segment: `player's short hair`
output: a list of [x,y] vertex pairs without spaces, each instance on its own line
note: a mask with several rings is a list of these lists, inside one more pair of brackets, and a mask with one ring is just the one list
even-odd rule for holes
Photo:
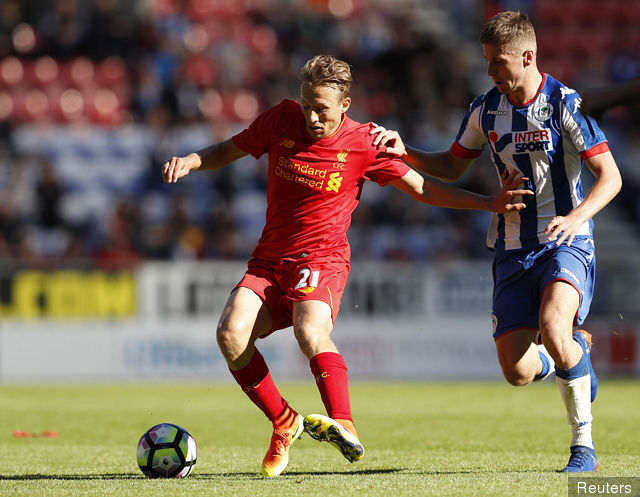
[[349,97],[352,79],[350,67],[347,63],[329,55],[317,55],[307,61],[300,73],[300,84],[309,83],[314,86],[329,86],[338,90],[342,99]]
[[535,31],[529,17],[526,13],[517,11],[506,11],[497,14],[490,19],[484,26],[480,35],[480,40],[481,44],[486,44],[500,46],[506,49],[512,48],[518,50],[536,50],[537,47]]

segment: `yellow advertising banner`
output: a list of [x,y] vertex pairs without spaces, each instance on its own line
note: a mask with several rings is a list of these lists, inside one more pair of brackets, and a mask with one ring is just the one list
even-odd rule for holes
[[0,302],[0,317],[21,318],[91,318],[130,317],[137,314],[137,291],[134,273],[128,269],[115,272],[71,270],[56,270],[52,271],[24,270],[3,278]]

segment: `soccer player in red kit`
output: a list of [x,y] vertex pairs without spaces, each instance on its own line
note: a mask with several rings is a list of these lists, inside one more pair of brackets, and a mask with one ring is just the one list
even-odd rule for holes
[[[277,476],[287,467],[291,444],[306,430],[313,438],[331,443],[352,463],[365,455],[351,416],[346,363],[330,337],[350,270],[350,250],[346,233],[366,179],[382,185],[391,184],[422,202],[446,207],[504,212],[524,208],[524,203],[513,203],[513,197],[531,192],[514,188],[523,180],[521,175],[504,176],[502,190],[494,197],[482,196],[425,178],[398,159],[376,150],[368,133],[371,125],[358,123],[347,117],[351,77],[349,65],[330,56],[320,55],[309,60],[301,71],[301,103],[287,99],[258,116],[248,128],[228,140],[183,157],[173,157],[162,165],[163,181],[173,183],[193,170],[218,169],[248,154],[258,158],[265,153],[269,156],[266,223],[245,275],[231,293],[218,324],[217,339],[232,375],[252,402],[261,409],[273,425],[272,439],[262,464],[263,476]],[[308,360],[328,415],[310,414],[304,418],[281,396],[255,343],[257,339],[293,325],[294,335]]]

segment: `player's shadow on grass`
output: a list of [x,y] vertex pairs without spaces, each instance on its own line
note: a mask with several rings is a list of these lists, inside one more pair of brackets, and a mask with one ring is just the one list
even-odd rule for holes
[[0,475],[0,481],[18,481],[41,480],[120,480],[139,479],[144,477],[143,475],[120,473],[113,474],[38,474],[16,475]]
[[[317,476],[321,476],[342,475],[347,476],[352,475],[357,476],[396,473],[405,471],[407,468],[389,468],[385,469],[368,469],[351,471],[347,470],[341,471],[292,471],[283,473],[279,478],[295,478]],[[254,472],[227,472],[225,473],[192,473],[189,478],[204,479],[217,479],[221,478],[228,479],[254,479],[267,480],[260,473]]]
[[[0,481],[21,481],[44,480],[65,480],[69,481],[84,480],[147,480],[143,475],[123,473],[115,473],[113,474],[37,474],[15,475],[0,475]],[[294,478],[315,476],[338,475],[370,475],[390,473],[404,471],[403,467],[396,469],[371,469],[352,471],[331,471],[297,472],[289,472],[282,475],[284,477],[288,476]],[[239,480],[250,479],[265,479],[259,473],[253,472],[228,472],[224,473],[193,473],[189,479],[225,479],[234,478]]]
[[[385,469],[368,469],[352,471],[348,470],[338,471],[295,471],[283,473],[281,478],[300,478],[339,475],[348,476],[379,475],[397,473],[417,474],[434,476],[443,475],[458,475],[488,473],[509,473],[518,474],[541,473],[559,473],[559,471],[531,470],[507,470],[497,471],[493,469],[489,470],[432,471],[421,471],[409,468],[387,468]],[[16,475],[0,475],[0,481],[61,480],[73,481],[82,480],[147,480],[143,475],[132,473],[114,473],[112,474],[38,474]],[[196,473],[190,475],[189,479],[231,479],[244,480],[248,479],[265,480],[259,473],[253,472]]]

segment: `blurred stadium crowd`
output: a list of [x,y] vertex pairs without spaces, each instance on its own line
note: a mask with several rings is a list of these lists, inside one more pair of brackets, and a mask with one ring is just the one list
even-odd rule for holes
[[[95,264],[105,267],[132,265],[143,259],[246,258],[257,240],[264,222],[266,161],[249,158],[215,173],[193,174],[177,185],[163,185],[159,167],[168,156],[184,154],[228,137],[244,128],[259,112],[285,98],[298,98],[298,69],[315,53],[329,53],[349,61],[354,73],[352,119],[372,121],[400,130],[408,143],[427,149],[449,148],[466,107],[476,95],[490,88],[476,34],[484,19],[505,7],[530,11],[538,30],[541,68],[578,89],[640,76],[640,6],[637,2],[580,0],[481,1],[467,0],[149,0],[134,2],[123,0],[1,0],[0,9],[0,257],[30,265]],[[419,206],[393,189],[367,185],[349,235],[357,258],[432,260],[487,257],[483,238],[489,215]],[[616,108],[601,120],[624,176],[626,188],[618,201],[637,220],[640,210],[633,184],[640,178],[640,169],[632,170],[638,151],[640,123],[634,108]],[[460,183],[465,187],[480,192],[495,192],[499,183],[487,160],[480,160]]]

